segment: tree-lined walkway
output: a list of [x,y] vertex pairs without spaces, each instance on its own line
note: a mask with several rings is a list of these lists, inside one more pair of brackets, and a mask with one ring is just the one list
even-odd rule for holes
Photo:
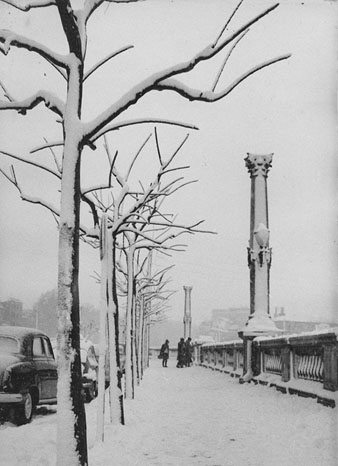
[[[208,466],[301,466],[334,466],[337,462],[337,410],[319,405],[313,400],[282,394],[271,388],[252,385],[240,385],[237,379],[199,367],[176,369],[174,360],[169,360],[169,368],[162,368],[160,360],[153,360],[140,387],[136,390],[136,398],[126,402],[127,425],[123,427],[106,427],[106,446],[89,448],[90,465],[147,466],[154,465],[191,466],[195,465]],[[94,435],[90,427],[89,438]]]
[[[161,361],[156,359],[147,370],[141,385],[136,389],[136,398],[125,402],[126,426],[110,425],[106,415],[105,438],[104,444],[96,442],[96,400],[86,406],[89,453],[89,466],[297,466],[336,466],[337,462],[337,410],[317,404],[314,400],[281,394],[274,389],[255,385],[240,385],[238,381],[225,374],[198,367],[176,369],[174,359],[169,359],[169,368],[161,368]],[[0,466],[56,466],[56,436],[57,419],[56,406],[38,408],[31,424],[17,427],[9,423],[0,424]],[[66,459],[63,466],[70,466]]]

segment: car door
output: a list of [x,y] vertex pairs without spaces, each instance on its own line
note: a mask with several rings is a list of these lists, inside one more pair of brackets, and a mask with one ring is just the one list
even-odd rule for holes
[[56,398],[56,390],[57,374],[56,365],[50,345],[49,340],[46,344],[46,338],[39,336],[35,336],[33,342],[33,361],[37,372],[40,397],[40,402],[47,402],[52,399]]
[[43,337],[43,341],[45,353],[48,365],[48,380],[46,380],[46,390],[49,398],[56,398],[57,390],[57,377],[58,379],[57,370],[57,364],[53,352],[50,340],[47,337]]

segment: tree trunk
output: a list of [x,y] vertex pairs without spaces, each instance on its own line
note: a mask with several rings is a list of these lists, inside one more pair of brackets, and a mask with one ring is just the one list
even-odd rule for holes
[[57,418],[58,426],[57,466],[65,466],[65,457],[67,466],[84,466],[88,465],[86,429],[86,420],[82,390],[82,376],[80,354],[80,323],[78,282],[79,276],[79,231],[80,209],[80,167],[82,147],[79,126],[82,92],[81,84],[83,73],[82,63],[75,58],[68,71],[68,90],[64,121],[64,138],[63,171],[61,187],[61,208],[59,234],[58,280],[58,392],[58,414]]
[[104,440],[104,420],[105,398],[105,363],[107,343],[106,339],[107,327],[106,329],[107,321],[107,259],[108,261],[107,252],[107,218],[104,213],[102,216],[100,232],[100,248],[101,270],[101,292],[100,311],[99,356],[98,381],[97,413],[97,423],[96,440],[103,442]]
[[[80,163],[79,159],[73,172],[73,177],[63,176],[63,183],[59,239],[58,303],[58,343],[59,347],[58,384],[58,456],[58,465],[64,466],[64,456],[66,451],[69,456],[68,466],[87,464],[86,422],[82,389],[82,378],[80,354],[80,324],[78,283],[79,261],[79,238],[78,234],[80,199],[79,195]],[[74,186],[76,190],[72,192],[67,185]],[[69,434],[72,430],[75,435],[72,439]]]
[[134,383],[133,379],[132,358],[132,342],[133,338],[132,331],[132,314],[133,292],[133,266],[134,250],[130,248],[127,255],[127,262],[128,284],[127,299],[126,322],[126,350],[125,373],[125,394],[127,399],[131,399],[134,398]]
[[113,246],[112,237],[112,233],[108,231],[107,238],[107,300],[108,322],[108,338],[109,360],[109,365],[110,383],[109,387],[110,417],[110,422],[113,424],[121,424],[122,422],[120,399],[121,391],[118,386],[119,378],[119,362],[116,356],[119,351],[116,351],[119,347],[117,338],[118,334],[115,328],[116,323],[115,319],[116,307],[113,297],[113,255],[112,250]]
[[149,367],[149,359],[150,341],[150,322],[148,318],[148,322],[146,327],[147,329],[147,338],[146,336],[147,344],[146,361],[146,367]]
[[143,357],[144,351],[144,296],[140,296],[140,308],[139,317],[138,336],[139,334],[138,341],[138,353],[137,357],[138,367],[138,371],[139,379],[141,379],[142,381],[143,375],[143,363],[144,355]]
[[133,281],[133,288],[132,311],[132,362],[133,380],[133,384],[135,388],[135,383],[139,384],[138,375],[137,351],[137,343],[136,339],[137,335],[137,326],[136,303],[136,284],[134,278]]
[[124,417],[123,395],[122,384],[122,376],[120,356],[119,345],[120,341],[119,332],[119,312],[117,292],[116,275],[116,238],[117,237],[113,236],[112,240],[112,262],[113,266],[112,271],[112,291],[113,299],[115,310],[114,316],[115,326],[115,353],[117,369],[117,386],[119,397],[119,416],[120,422],[123,426],[125,422]]

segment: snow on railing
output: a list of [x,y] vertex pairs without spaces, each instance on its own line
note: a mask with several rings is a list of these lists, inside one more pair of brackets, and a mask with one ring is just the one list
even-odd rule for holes
[[[282,392],[317,398],[318,402],[334,407],[338,404],[338,329],[330,329],[272,337],[258,337],[253,340],[252,350],[253,382],[275,387]],[[227,373],[233,376],[239,377],[243,375],[243,342],[240,341],[195,345],[195,363],[209,368]]]
[[210,343],[199,345],[195,345],[195,363],[202,365],[202,366],[221,371],[229,374],[232,376],[240,377],[243,371],[243,345],[242,341],[230,341],[232,342],[220,343]]
[[295,354],[295,365],[297,369],[297,377],[301,379],[310,380],[321,382],[324,382],[323,375],[323,357],[321,354],[313,355],[303,355]]

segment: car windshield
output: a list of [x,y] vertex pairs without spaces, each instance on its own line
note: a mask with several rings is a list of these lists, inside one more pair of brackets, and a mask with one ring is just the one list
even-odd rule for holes
[[0,353],[10,354],[11,353],[15,353],[19,352],[19,342],[14,338],[6,336],[1,336],[0,334]]

